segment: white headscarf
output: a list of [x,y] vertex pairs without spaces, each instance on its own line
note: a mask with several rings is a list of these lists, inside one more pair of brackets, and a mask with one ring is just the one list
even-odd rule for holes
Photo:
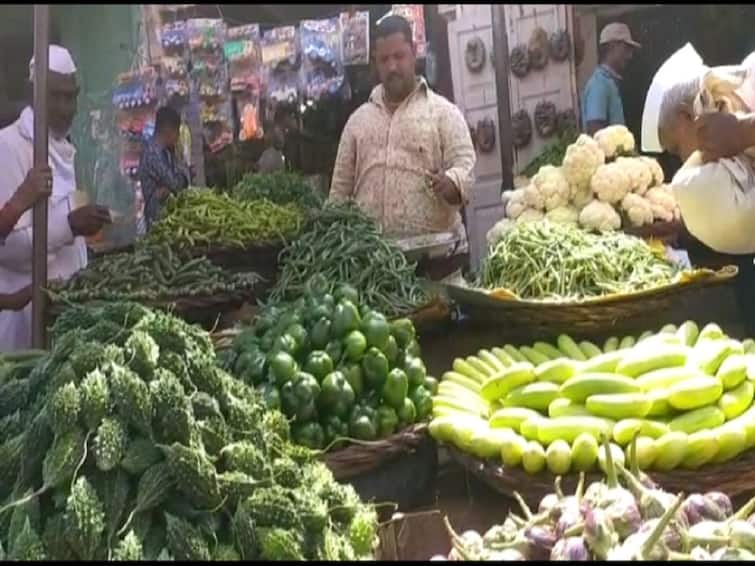
[[642,117],[641,142],[641,149],[646,152],[661,153],[663,150],[660,143],[658,129],[660,110],[665,93],[677,83],[691,79],[702,74],[707,68],[703,63],[702,59],[690,43],[688,43],[672,55],[657,71],[648,90]]
[[[72,57],[68,50],[58,45],[51,44],[49,47],[48,58],[49,70],[60,74],[69,75],[76,73],[77,69]],[[29,66],[29,80],[33,82],[34,78],[34,69],[35,59],[33,55],[30,61]]]

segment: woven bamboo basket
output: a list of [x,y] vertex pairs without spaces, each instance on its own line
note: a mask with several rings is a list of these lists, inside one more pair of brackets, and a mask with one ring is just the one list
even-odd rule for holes
[[392,436],[380,440],[368,442],[350,440],[345,447],[325,453],[322,458],[337,480],[341,481],[348,480],[375,470],[385,463],[400,456],[413,452],[416,448],[427,436],[427,425],[423,423],[418,423],[400,431]]
[[[755,492],[755,450],[749,450],[735,459],[724,463],[706,465],[696,470],[679,469],[666,472],[647,471],[646,474],[663,489],[671,493],[682,492],[686,493],[716,491],[723,492],[731,498]],[[482,460],[462,452],[455,447],[444,445],[453,459],[463,467],[502,495],[513,497],[515,490],[531,505],[536,506],[544,496],[554,491],[555,476],[546,470],[537,474],[529,474],[521,468],[506,469],[500,463],[489,460]],[[578,474],[569,474],[562,477],[562,487],[565,492],[574,492],[578,482]],[[586,484],[603,480],[605,476],[599,472],[586,474]]]
[[650,313],[664,312],[672,308],[676,301],[687,300],[703,289],[731,281],[738,273],[737,266],[727,266],[718,271],[698,270],[685,274],[677,281],[671,284],[631,294],[613,295],[580,301],[567,302],[520,300],[504,289],[488,292],[449,284],[445,286],[449,296],[461,309],[463,313],[475,321],[484,324],[518,326],[526,329],[528,335],[544,337],[565,333],[572,335],[610,335],[617,325],[627,325],[644,318]]

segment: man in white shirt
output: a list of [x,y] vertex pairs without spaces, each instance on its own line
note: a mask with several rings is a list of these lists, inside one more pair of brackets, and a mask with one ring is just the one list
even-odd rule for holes
[[[49,165],[52,171],[52,189],[48,204],[48,279],[66,279],[85,266],[87,261],[86,245],[83,237],[95,234],[110,220],[108,208],[90,205],[75,209],[73,195],[76,188],[74,165],[75,150],[68,138],[77,106],[78,88],[75,65],[68,51],[59,46],[51,45],[49,51],[48,95],[49,149]],[[15,122],[0,131],[0,202],[7,202],[22,183],[33,166],[33,146],[34,118],[32,106],[27,106]],[[14,293],[31,284],[32,258],[32,210],[23,214],[0,248],[0,293]],[[8,352],[31,347],[31,310],[29,305],[20,312],[0,311],[0,352]],[[30,63],[30,79],[33,79],[34,59]]]

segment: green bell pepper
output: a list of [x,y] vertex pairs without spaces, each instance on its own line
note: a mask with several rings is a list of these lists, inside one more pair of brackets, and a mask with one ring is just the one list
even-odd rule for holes
[[325,351],[331,359],[335,366],[342,360],[343,356],[343,350],[342,345],[340,341],[334,339],[329,342],[326,346]]
[[362,358],[367,348],[367,342],[365,336],[357,330],[353,330],[347,335],[343,342],[345,358],[352,362],[359,362]]
[[362,325],[362,331],[366,338],[368,346],[377,348],[383,350],[390,335],[390,326],[386,318],[382,315],[378,313],[371,313],[371,315],[363,320]]
[[281,410],[281,398],[280,393],[276,385],[268,382],[261,385],[260,390],[265,404],[269,410]]
[[381,406],[378,410],[378,437],[383,438],[392,435],[397,429],[399,422],[398,416],[396,412],[392,407],[386,406]]
[[355,401],[355,394],[345,377],[340,371],[334,371],[326,376],[322,383],[320,394],[318,400],[318,405],[325,414],[334,414],[340,417],[344,417],[348,416],[349,412]]
[[[330,445],[338,438],[345,438],[349,436],[349,427],[348,422],[341,419],[336,415],[328,415],[322,422],[324,433],[326,446]],[[334,444],[333,448],[337,447],[340,443]]]
[[421,354],[419,345],[416,340],[412,340],[404,349],[407,356],[420,357]]
[[286,329],[285,334],[292,337],[296,343],[296,353],[306,351],[310,348],[308,335],[305,329],[302,325],[297,323],[290,326]]
[[256,385],[262,382],[265,376],[266,368],[267,358],[263,352],[257,348],[242,352],[237,358],[234,365],[234,373],[240,379],[246,382]]
[[292,355],[292,356],[296,354],[299,346],[294,338],[286,334],[281,334],[278,338],[274,340],[272,347],[270,351],[273,352],[285,352]]
[[402,370],[395,367],[388,375],[382,389],[382,397],[386,404],[398,410],[403,406],[404,400],[407,396],[409,384],[407,374]]
[[293,426],[292,436],[295,442],[313,450],[319,450],[323,448],[325,444],[325,436],[322,426],[316,422],[310,422],[299,425]]
[[339,302],[343,299],[345,299],[356,305],[360,304],[360,299],[358,290],[352,286],[347,284],[343,284],[338,286],[333,295],[336,302]]
[[394,367],[398,365],[399,357],[400,350],[394,337],[393,336],[389,336],[385,344],[381,350],[385,355],[388,360],[390,365]]
[[324,351],[315,350],[310,353],[307,358],[303,367],[304,371],[312,375],[320,382],[330,373],[333,371],[334,366],[333,361],[328,354]]
[[316,403],[320,393],[320,387],[316,379],[310,374],[303,372],[299,372],[296,376],[294,380],[286,383],[281,390],[281,404],[285,414],[291,418],[295,417],[299,423],[308,421],[316,417],[317,412]]
[[358,309],[351,301],[343,300],[336,305],[333,317],[333,332],[336,337],[341,338],[351,331],[360,329],[361,319]]
[[421,358],[410,356],[405,359],[404,370],[409,380],[410,387],[417,387],[425,384],[426,373],[426,368]]
[[338,368],[344,375],[346,379],[351,386],[357,398],[361,397],[364,389],[363,376],[362,370],[359,364],[353,363],[342,365]]
[[273,380],[278,387],[282,387],[285,383],[294,379],[298,370],[297,364],[292,355],[284,351],[278,351],[270,355],[269,360],[269,372]]
[[408,425],[412,424],[416,421],[417,415],[416,407],[413,402],[410,398],[406,397],[403,402],[403,406],[399,409],[397,413],[399,418],[399,423],[400,427],[404,427]]
[[439,383],[437,379],[431,376],[426,376],[424,386],[432,395],[437,395]]
[[385,355],[378,349],[373,347],[368,349],[362,361],[362,366],[363,374],[367,386],[375,390],[380,391],[389,373],[389,363]]
[[325,348],[330,340],[331,324],[329,317],[320,317],[309,332],[310,344],[313,349],[321,350]]
[[368,441],[377,439],[377,411],[368,406],[360,405],[356,405],[352,410],[349,422],[349,435],[359,440]]
[[413,324],[411,320],[407,318],[401,318],[391,322],[391,333],[396,338],[398,345],[402,348],[406,348],[406,346],[415,340],[416,332]]
[[410,391],[409,397],[414,405],[416,410],[416,420],[420,421],[424,420],[431,414],[433,406],[432,395],[423,385],[419,385]]

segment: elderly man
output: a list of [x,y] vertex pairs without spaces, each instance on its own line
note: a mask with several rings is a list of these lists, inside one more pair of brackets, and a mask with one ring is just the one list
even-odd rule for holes
[[[74,210],[72,193],[76,190],[74,164],[75,149],[67,139],[75,115],[78,90],[75,65],[68,51],[59,46],[51,45],[49,50],[48,103],[49,136],[50,194],[48,208],[48,276],[52,279],[66,279],[86,265],[87,253],[83,236],[95,235],[110,219],[108,209],[96,206],[85,206]],[[9,202],[33,168],[33,148],[34,116],[32,106],[27,106],[16,121],[0,131],[0,171],[0,202]],[[31,282],[32,250],[32,211],[25,211],[0,246],[0,293],[15,294],[27,287]],[[0,311],[0,350],[5,352],[28,348],[31,340],[30,309],[28,305],[22,312]],[[30,63],[30,77],[33,78],[34,59]]]
[[601,32],[599,40],[599,64],[586,84],[582,99],[582,122],[583,130],[590,135],[610,125],[625,125],[623,106],[618,84],[622,80],[622,76],[633,56],[635,50],[639,48],[640,44],[633,40],[629,29],[625,24],[617,23],[612,23],[605,26]]
[[342,134],[334,168],[330,197],[333,201],[354,200],[382,225],[384,231],[388,236],[405,237],[433,233],[452,232],[458,235],[461,245],[457,250],[466,252],[466,235],[460,211],[468,199],[476,156],[466,121],[457,107],[431,90],[424,79],[415,75],[416,54],[410,24],[403,17],[391,15],[378,22],[375,34],[375,62],[381,83],[372,91],[369,101],[356,110],[349,119]]

